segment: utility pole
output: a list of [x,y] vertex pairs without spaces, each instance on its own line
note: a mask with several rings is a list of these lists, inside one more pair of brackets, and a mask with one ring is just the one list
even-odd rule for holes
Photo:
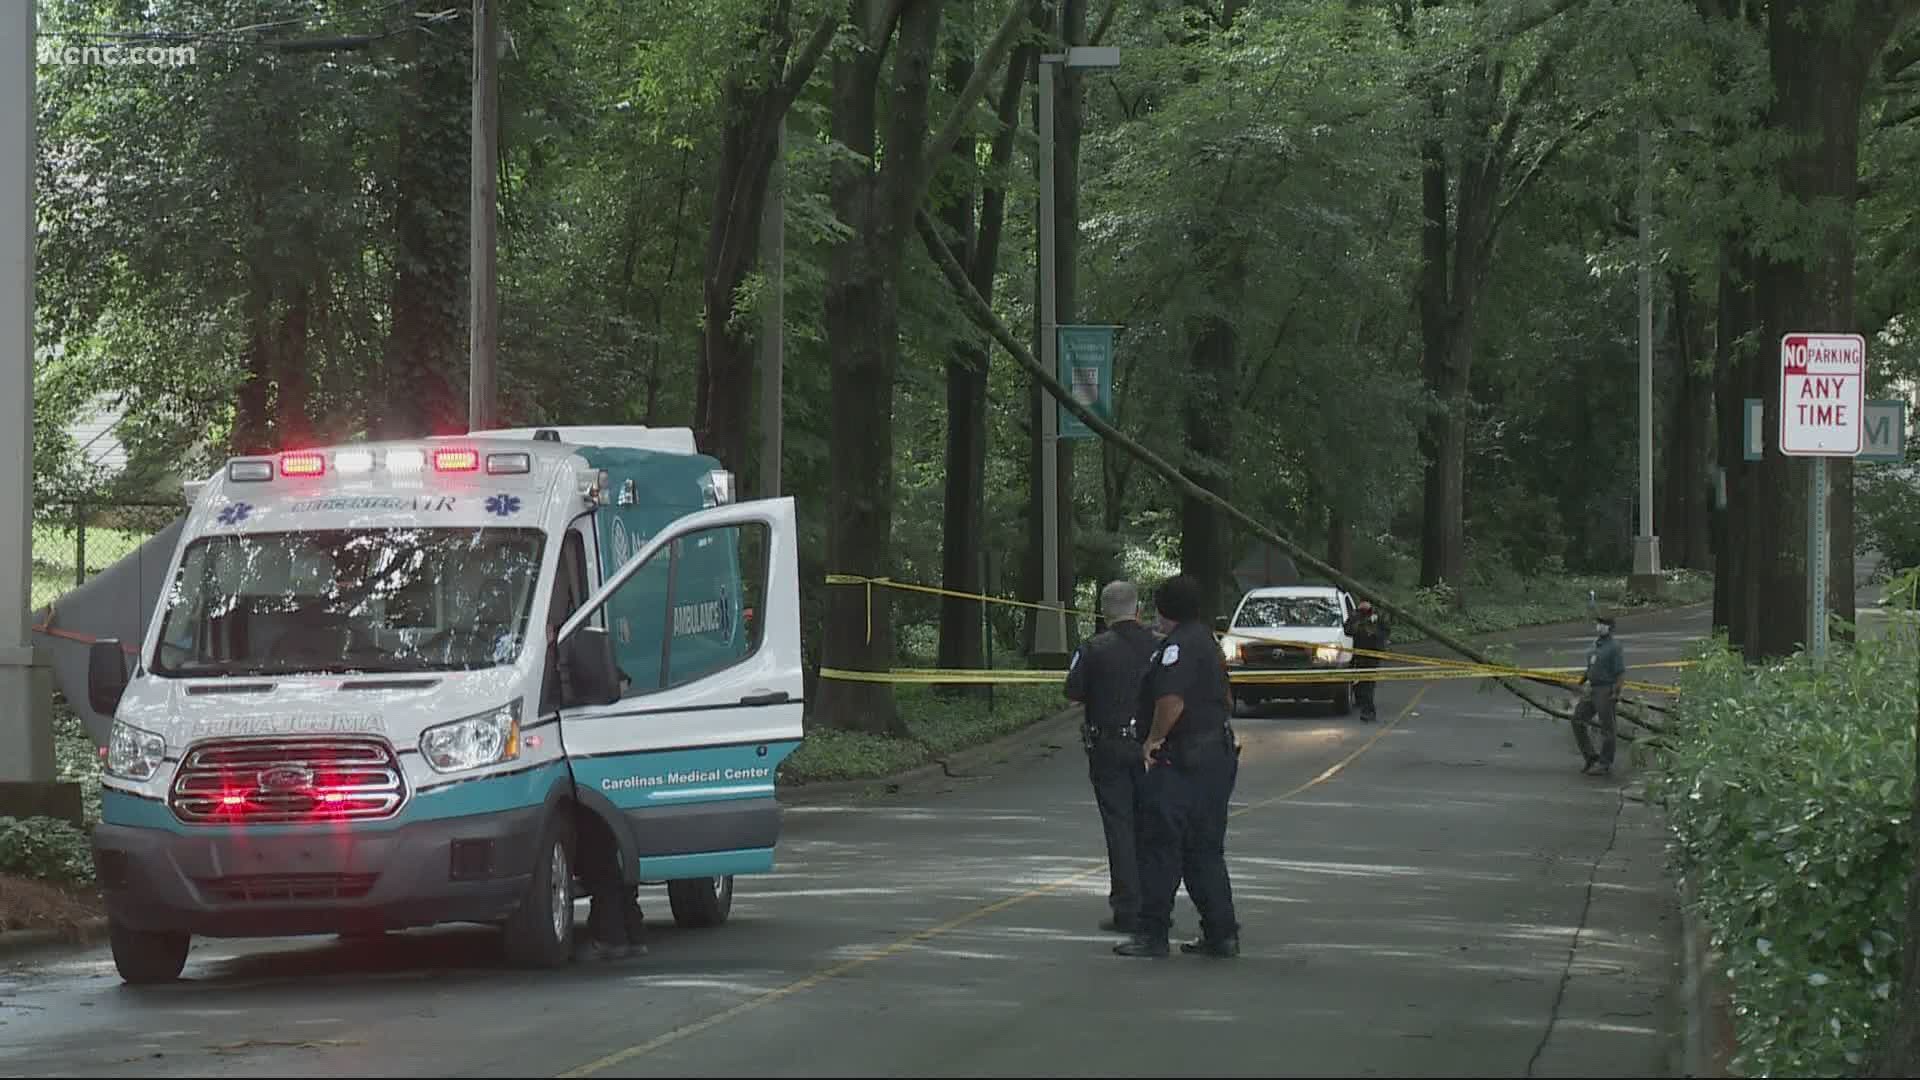
[[769,290],[764,304],[761,337],[762,390],[761,395],[762,458],[761,465],[761,498],[778,498],[781,488],[783,401],[784,325],[784,233],[786,123],[782,118],[762,219],[761,249]]
[[1635,544],[1632,589],[1648,595],[1658,595],[1662,582],[1659,543],[1654,520],[1653,469],[1653,394],[1651,269],[1653,256],[1651,234],[1652,204],[1650,138],[1643,128],[1638,136],[1640,174],[1637,212],[1640,246],[1638,289],[1639,293],[1640,429],[1639,449],[1640,531]]
[[[1066,57],[1050,53],[1039,59],[1039,154],[1041,166],[1038,251],[1041,282],[1041,365],[1050,373],[1058,375],[1055,226],[1056,209],[1054,145],[1056,100],[1054,67]],[[1063,608],[1059,593],[1058,570],[1059,509],[1058,504],[1058,402],[1042,396],[1041,469],[1043,518],[1042,607],[1035,635],[1034,659],[1037,664],[1066,659],[1066,637]]]
[[[1057,257],[1055,247],[1055,65],[1077,68],[1111,68],[1119,66],[1119,48],[1111,46],[1072,46],[1064,53],[1043,54],[1039,58],[1039,153],[1041,167],[1038,252],[1040,284],[1041,366],[1058,378]],[[1042,609],[1036,629],[1033,658],[1036,663],[1065,663],[1067,635],[1058,578],[1059,496],[1058,483],[1059,403],[1043,393],[1041,413],[1041,473],[1043,516]]]
[[498,324],[497,313],[497,218],[498,51],[496,27],[496,0],[473,0],[474,54],[471,132],[470,373],[469,431],[491,428],[496,421]]
[[[37,665],[29,627],[33,501],[33,415],[35,176],[36,4],[0,2],[0,41],[13,60],[0,63],[0,815],[62,814],[49,808],[56,790],[51,724],[51,681],[45,669]],[[78,808],[77,786],[73,791],[74,817]]]

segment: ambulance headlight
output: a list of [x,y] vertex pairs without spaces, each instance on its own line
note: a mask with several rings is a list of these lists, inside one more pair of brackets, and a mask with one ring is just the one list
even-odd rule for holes
[[136,781],[150,780],[156,773],[165,756],[166,744],[164,737],[115,720],[111,728],[106,772],[116,777]]
[[734,478],[732,473],[724,470],[716,470],[709,473],[703,478],[702,483],[706,507],[712,507],[729,504],[734,501]]
[[519,739],[520,703],[516,701],[509,705],[427,729],[421,734],[420,747],[422,755],[431,767],[440,772],[456,772],[513,760],[518,757]]
[[1332,645],[1322,645],[1315,648],[1314,653],[1314,664],[1329,666],[1340,664],[1342,657],[1342,651],[1340,647]]

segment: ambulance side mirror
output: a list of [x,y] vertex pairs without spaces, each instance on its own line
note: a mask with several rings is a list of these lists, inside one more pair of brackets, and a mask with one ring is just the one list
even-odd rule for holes
[[1217,633],[1224,634],[1229,631],[1229,616],[1216,616],[1214,620],[1214,628]]
[[120,643],[117,639],[95,641],[89,648],[88,682],[89,705],[96,714],[110,719],[115,713],[128,685],[128,677]]
[[563,707],[612,704],[620,700],[619,674],[609,634],[604,627],[582,626],[561,647]]

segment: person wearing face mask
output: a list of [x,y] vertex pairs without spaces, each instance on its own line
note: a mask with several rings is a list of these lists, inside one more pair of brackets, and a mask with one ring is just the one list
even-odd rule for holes
[[[1596,639],[1588,654],[1587,666],[1582,678],[1586,693],[1574,712],[1571,721],[1578,746],[1585,760],[1582,772],[1587,775],[1605,775],[1611,772],[1616,746],[1616,708],[1620,683],[1625,674],[1624,652],[1614,635],[1615,618],[1603,613],[1596,620]],[[1597,719],[1602,732],[1601,745],[1597,754],[1594,749],[1589,723]]]

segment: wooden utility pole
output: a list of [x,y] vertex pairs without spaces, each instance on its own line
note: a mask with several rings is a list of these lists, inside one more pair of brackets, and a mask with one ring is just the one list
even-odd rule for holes
[[498,331],[497,306],[497,168],[497,139],[498,125],[496,0],[473,0],[474,48],[471,137],[470,374],[469,431],[486,429],[495,423]]

